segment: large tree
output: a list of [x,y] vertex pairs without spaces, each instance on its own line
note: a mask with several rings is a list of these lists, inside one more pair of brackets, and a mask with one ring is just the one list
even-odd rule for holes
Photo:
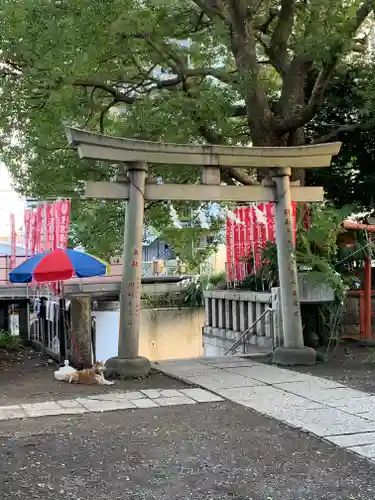
[[[2,147],[0,153],[12,172],[16,188],[23,194],[41,197],[79,194],[84,178],[110,178],[117,170],[117,166],[81,161],[67,148],[62,122],[109,134],[163,141],[273,146],[305,144],[307,126],[314,119],[337,67],[356,57],[356,51],[366,43],[365,36],[372,26],[373,0],[207,0],[151,0],[144,2],[125,0],[5,0],[0,8],[2,21],[0,45],[1,70],[0,121]],[[76,209],[77,221],[75,236],[85,244],[88,236],[92,239],[103,233],[109,237],[114,231],[109,221],[115,220],[121,203],[89,203]],[[151,169],[151,173],[176,182],[199,182],[200,170],[165,166]],[[255,174],[244,169],[222,168],[225,182],[248,184],[256,182]],[[165,203],[152,206],[147,212],[153,223],[161,226],[169,223],[169,206]],[[100,215],[101,223],[86,229],[82,223],[83,213],[89,213],[92,221]],[[309,135],[309,141],[320,140]],[[297,173],[303,183],[303,172]]]
[[310,184],[324,185],[326,196],[338,206],[348,205],[357,206],[359,210],[375,210],[375,173],[374,169],[375,155],[375,110],[372,104],[373,100],[371,96],[374,92],[374,66],[371,60],[344,66],[337,71],[328,88],[323,104],[314,118],[308,125],[306,135],[313,137],[319,136],[321,141],[339,140],[343,142],[339,155],[333,159],[331,169],[315,169],[308,172],[307,181]]

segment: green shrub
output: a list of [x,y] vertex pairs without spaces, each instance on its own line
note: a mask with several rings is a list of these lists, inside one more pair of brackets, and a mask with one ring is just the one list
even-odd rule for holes
[[16,336],[14,336],[8,331],[4,330],[0,330],[0,349],[8,349],[17,348],[21,346],[20,337]]

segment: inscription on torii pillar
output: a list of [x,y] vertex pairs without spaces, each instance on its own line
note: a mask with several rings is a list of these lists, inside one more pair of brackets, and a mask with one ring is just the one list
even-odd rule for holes
[[[110,374],[121,376],[135,376],[147,374],[150,369],[150,362],[138,356],[141,265],[144,207],[144,200],[162,200],[258,202],[274,201],[277,251],[278,256],[282,316],[285,344],[274,351],[274,361],[283,364],[311,363],[315,361],[315,351],[304,347],[294,244],[289,234],[292,223],[290,208],[291,202],[323,202],[323,188],[290,186],[291,169],[330,167],[332,156],[339,152],[341,143],[293,147],[259,147],[199,146],[158,143],[106,136],[68,127],[67,134],[70,145],[78,150],[79,157],[126,164],[127,178],[114,182],[86,182],[85,197],[91,198],[128,200],[124,234],[124,259],[120,313],[119,342],[118,357],[108,360],[107,365]],[[148,163],[156,164],[182,165],[186,168],[202,166],[202,184],[155,184],[146,180]],[[220,175],[220,166],[244,168],[270,168],[273,185],[234,186],[222,185]]]

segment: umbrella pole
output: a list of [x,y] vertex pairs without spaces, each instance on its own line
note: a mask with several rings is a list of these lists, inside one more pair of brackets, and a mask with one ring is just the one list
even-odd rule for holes
[[66,357],[66,331],[65,324],[66,326],[65,315],[65,305],[64,289],[63,282],[59,282],[59,286],[61,295],[59,299],[59,336],[60,358],[60,363],[63,367]]

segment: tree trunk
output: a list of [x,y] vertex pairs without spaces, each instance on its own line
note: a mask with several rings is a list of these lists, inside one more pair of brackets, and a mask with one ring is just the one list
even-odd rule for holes
[[[271,129],[259,131],[259,129],[255,135],[251,131],[252,145],[256,147],[287,147],[305,145],[305,137],[303,127],[287,135],[281,136],[277,136]],[[303,186],[305,182],[305,169],[301,168],[302,169],[293,169],[291,180],[294,181],[299,181],[301,186]],[[259,168],[257,177],[259,182],[260,182],[266,178],[270,177],[270,173],[269,169]]]

